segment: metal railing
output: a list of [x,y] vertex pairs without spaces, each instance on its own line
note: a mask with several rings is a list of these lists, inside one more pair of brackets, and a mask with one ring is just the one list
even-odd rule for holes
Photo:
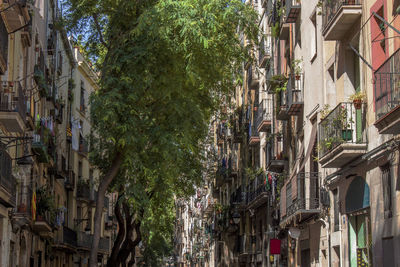
[[12,174],[12,159],[5,149],[1,147],[0,152],[0,185],[10,194],[12,199],[10,200],[15,203],[16,184],[16,180]]
[[341,9],[344,6],[361,5],[362,0],[326,0],[324,1],[323,1],[322,22],[323,22],[322,27],[324,30],[331,25],[332,22],[336,15]]
[[236,154],[232,154],[228,159],[228,169],[230,174],[234,172],[237,172],[238,170],[238,158]]
[[18,189],[17,203],[16,214],[21,214],[26,216],[30,218],[32,215],[31,205],[32,197],[32,190],[30,185],[23,185],[21,184]]
[[21,117],[21,118],[25,123],[26,117],[26,98],[21,85],[20,82],[3,82],[2,88],[5,89],[12,90],[12,87],[10,87],[10,83],[11,84],[18,87],[17,91],[19,96],[15,97],[14,98],[13,93],[4,93],[4,90],[0,95],[0,111],[7,112],[18,112]]
[[259,47],[259,63],[261,66],[261,63],[264,59],[264,57],[270,57],[271,55],[271,46],[272,48],[271,40],[271,36],[269,35],[268,34],[266,39],[265,40],[264,35],[261,39]]
[[89,249],[91,248],[93,236],[92,234],[88,234],[80,231],[80,232],[77,233],[77,246],[80,247],[84,248]]
[[63,240],[62,240],[64,244],[71,245],[69,246],[76,247],[77,245],[77,235],[76,231],[75,231],[71,229],[66,226],[63,226]]
[[249,127],[249,137],[252,138],[258,138],[259,136],[259,134],[257,130],[256,125],[251,125],[251,127]]
[[247,204],[247,194],[244,189],[243,187],[238,187],[235,192],[232,193],[230,200],[230,204],[233,205],[242,205]]
[[296,212],[302,210],[306,211],[307,210],[319,210],[320,205],[319,204],[319,198],[299,198],[295,200],[286,208],[286,217],[288,217],[295,213]]
[[250,65],[247,70],[247,76],[248,88],[255,89],[255,88],[258,83],[259,78],[257,73],[255,67],[254,67]]
[[77,198],[86,199],[86,200],[90,200],[90,186],[88,182],[82,181],[78,181],[77,190]]
[[105,237],[101,237],[99,243],[99,250],[105,251],[109,251],[110,249],[110,239]]
[[80,138],[79,147],[79,152],[81,153],[85,153],[85,154],[89,152],[89,147],[88,143],[85,138],[80,137],[82,138]]
[[400,48],[378,68],[375,72],[375,99],[376,119],[379,119],[388,113],[400,104]]
[[262,173],[256,177],[252,183],[251,188],[250,186],[251,190],[248,194],[248,197],[247,202],[250,203],[256,199],[263,193],[267,192],[265,183],[265,175],[266,174]]
[[289,23],[294,23],[297,19],[299,15],[300,11],[301,4],[301,0],[287,0],[285,1],[286,9],[286,22]]
[[344,143],[366,143],[365,128],[365,114],[364,105],[358,110],[356,110],[353,103],[343,102],[335,107],[326,117],[322,119],[318,126],[319,134],[319,156],[320,158],[326,155],[331,150]]
[[256,124],[258,128],[262,122],[265,121],[271,121],[273,116],[273,112],[272,99],[263,99],[259,105],[257,115],[257,117]]
[[2,19],[0,19],[0,73],[6,72],[5,71],[7,67],[8,55],[8,33],[4,23]]
[[290,111],[290,107],[294,104],[302,104],[304,95],[303,88],[303,74],[290,74],[289,77],[287,84],[286,96],[287,98],[286,103],[287,101],[288,108]]

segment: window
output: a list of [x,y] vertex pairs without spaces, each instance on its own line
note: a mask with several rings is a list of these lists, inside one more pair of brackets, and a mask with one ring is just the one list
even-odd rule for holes
[[383,193],[384,203],[384,214],[385,218],[391,218],[392,216],[392,196],[391,175],[391,171],[390,166],[391,165],[387,164],[382,167],[381,166],[382,180]]
[[81,112],[85,112],[85,92],[84,83],[85,82],[81,81],[80,99],[80,110]]
[[316,16],[316,12],[315,10],[310,18],[310,19],[312,23],[312,30],[310,44],[310,61],[313,62],[317,55],[317,39],[318,41],[317,35],[317,31]]
[[333,195],[333,199],[334,203],[333,202],[334,218],[334,231],[339,231],[340,225],[339,208],[339,202],[338,189],[333,189],[335,190],[332,190]]

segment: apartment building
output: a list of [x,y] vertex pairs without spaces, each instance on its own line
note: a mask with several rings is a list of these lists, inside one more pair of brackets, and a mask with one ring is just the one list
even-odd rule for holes
[[189,266],[214,266],[214,252],[212,240],[213,228],[210,218],[213,211],[213,199],[211,195],[211,191],[206,187],[198,189],[196,195],[186,200],[182,198],[176,200],[176,221],[174,237],[174,252],[176,265],[180,267]]
[[[58,1],[44,0],[34,2],[3,0],[0,4],[0,127],[1,152],[0,203],[0,266],[86,266],[88,262],[88,252],[91,246],[95,189],[94,181],[99,173],[89,164],[88,157],[89,149],[87,139],[90,132],[88,97],[96,88],[97,77],[72,40],[68,38],[65,30],[57,26],[58,19],[62,16]],[[104,211],[102,237],[100,244],[99,264],[105,265],[106,256],[110,251],[113,227],[111,203],[107,199]]]
[[[210,185],[215,198],[213,222],[214,264],[218,266],[398,266],[399,234],[399,183],[399,88],[400,2],[390,0],[257,0],[247,0],[259,14],[260,40],[253,62],[243,62],[243,84],[236,89],[234,97],[226,100],[226,104],[214,126],[216,149],[218,153],[217,171]],[[241,36],[243,45],[247,43],[246,36]]]

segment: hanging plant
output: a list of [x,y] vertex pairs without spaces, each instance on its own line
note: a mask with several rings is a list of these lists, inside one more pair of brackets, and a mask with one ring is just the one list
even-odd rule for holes
[[362,103],[364,103],[366,100],[366,96],[365,92],[360,90],[360,91],[357,92],[349,97],[349,100],[352,101],[356,109],[361,109]]

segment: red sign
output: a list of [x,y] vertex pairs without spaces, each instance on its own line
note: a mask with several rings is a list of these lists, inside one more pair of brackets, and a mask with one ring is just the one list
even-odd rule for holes
[[277,239],[270,239],[270,255],[280,255],[281,245],[281,240]]

